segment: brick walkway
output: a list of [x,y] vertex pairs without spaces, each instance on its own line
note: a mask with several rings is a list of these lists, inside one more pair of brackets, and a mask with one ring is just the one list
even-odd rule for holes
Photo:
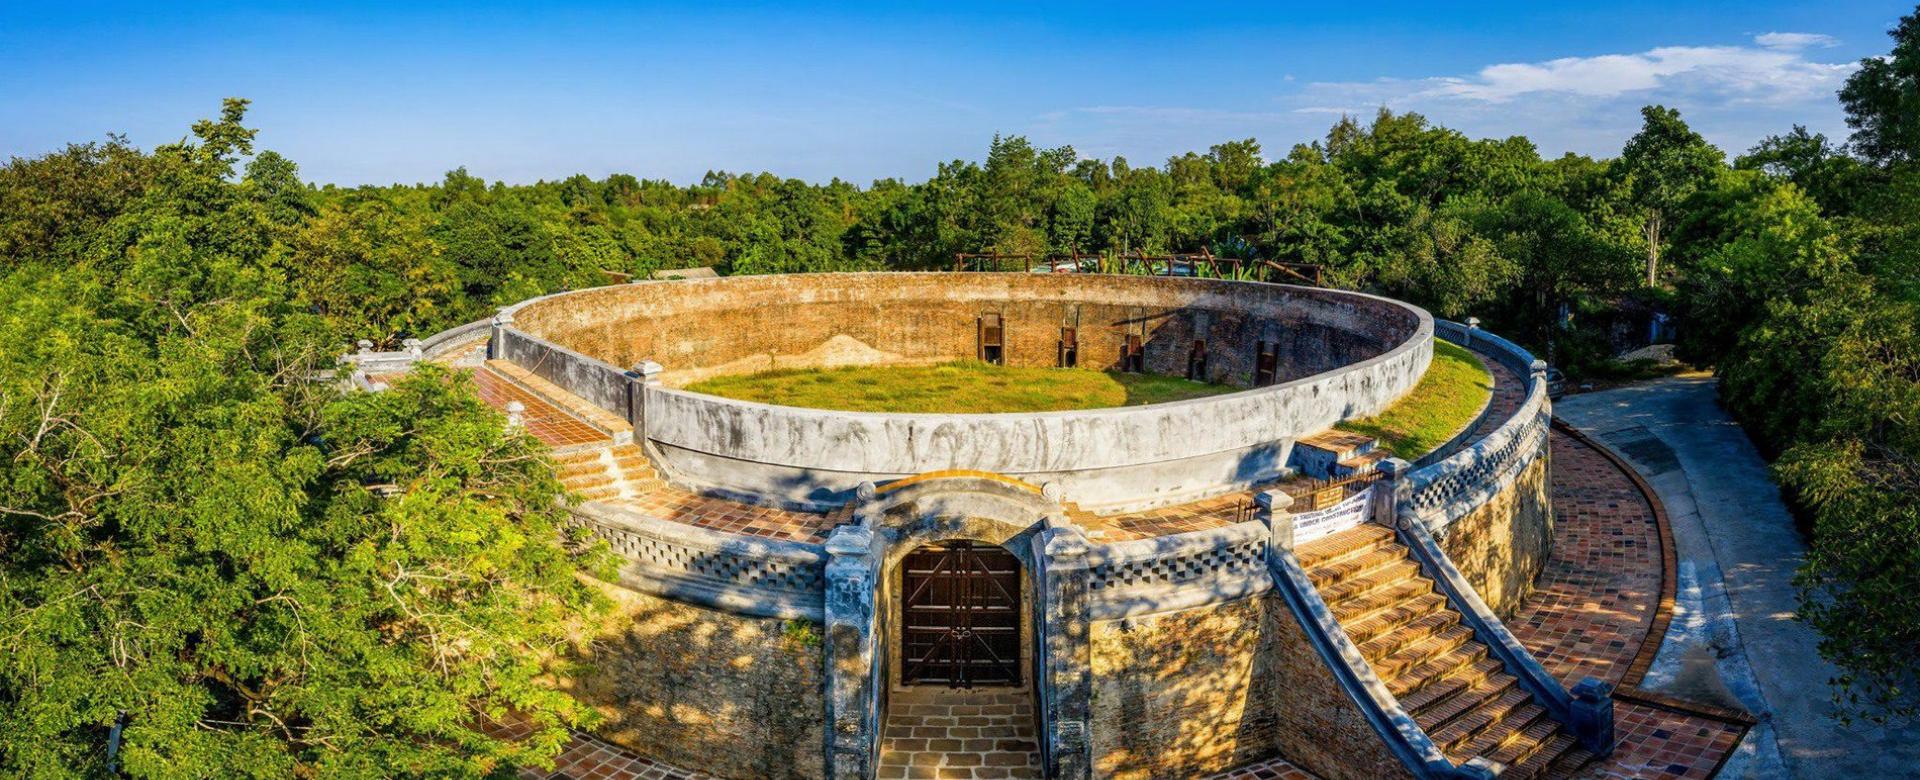
[[1025,689],[987,688],[960,690],[934,686],[916,686],[892,690],[888,705],[888,717],[880,751],[879,778],[1042,778],[1031,692]]
[[822,543],[831,529],[851,519],[852,507],[848,506],[829,514],[809,513],[743,503],[694,494],[658,481],[635,496],[607,502],[633,509],[653,517],[748,536]]
[[611,438],[605,433],[590,426],[544,399],[529,392],[494,372],[482,369],[471,372],[479,397],[488,404],[504,412],[509,402],[520,401],[525,407],[523,419],[527,432],[549,446],[555,448],[574,445],[611,442]]
[[[1624,472],[1599,452],[1557,428],[1551,432],[1552,496],[1556,522],[1554,551],[1537,582],[1537,590],[1506,623],[1548,671],[1570,686],[1589,674],[1615,683],[1638,681],[1629,673],[1654,627],[1663,579],[1662,540],[1651,504]],[[1708,778],[1747,732],[1744,724],[1622,698],[1616,702],[1617,752],[1607,760],[1588,767],[1581,776],[1612,778]]]

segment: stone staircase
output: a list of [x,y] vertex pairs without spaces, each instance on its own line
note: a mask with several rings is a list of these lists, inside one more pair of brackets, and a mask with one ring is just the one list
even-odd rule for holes
[[1297,552],[1303,569],[1343,629],[1402,707],[1457,766],[1479,757],[1500,768],[1499,778],[1569,777],[1593,757],[1493,658],[1409,552],[1386,526],[1369,523],[1302,545]]
[[1303,437],[1296,441],[1289,456],[1289,464],[1302,475],[1318,479],[1339,479],[1372,472],[1379,463],[1392,455],[1379,447],[1376,438],[1362,434],[1331,429],[1314,435]]
[[634,497],[643,492],[660,487],[663,483],[642,449],[631,442],[611,445],[596,445],[571,448],[553,453],[557,476],[565,488],[583,501],[601,501]]

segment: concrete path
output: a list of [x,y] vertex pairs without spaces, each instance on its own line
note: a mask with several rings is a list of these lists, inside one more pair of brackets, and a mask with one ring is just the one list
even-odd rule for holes
[[1844,726],[1832,717],[1828,679],[1835,671],[1817,655],[1818,634],[1793,618],[1798,596],[1791,579],[1806,550],[1763,462],[1744,433],[1717,405],[1715,380],[1700,375],[1659,380],[1607,391],[1569,396],[1555,404],[1555,415],[1624,454],[1657,491],[1669,515],[1679,563],[1674,622],[1643,687],[1705,702],[1739,706],[1762,719],[1723,770],[1722,777],[1907,777],[1920,773],[1920,724],[1903,724],[1888,728],[1859,724]]

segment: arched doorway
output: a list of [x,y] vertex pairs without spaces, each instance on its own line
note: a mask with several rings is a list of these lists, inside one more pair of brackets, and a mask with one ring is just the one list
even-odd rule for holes
[[900,637],[901,682],[906,685],[941,685],[958,688],[981,686],[1019,686],[1023,684],[1022,566],[1018,558],[1000,546],[964,539],[932,543],[911,551],[901,560]]

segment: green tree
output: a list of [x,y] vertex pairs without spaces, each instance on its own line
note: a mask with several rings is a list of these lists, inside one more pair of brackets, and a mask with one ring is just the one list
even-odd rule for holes
[[1681,203],[1699,189],[1711,185],[1714,178],[1725,166],[1724,155],[1685,124],[1677,111],[1660,106],[1648,106],[1642,109],[1643,128],[1628,141],[1617,164],[1617,172],[1625,178],[1636,203],[1643,211],[1643,234],[1646,255],[1645,284],[1651,288],[1659,284],[1660,259],[1667,240],[1665,232]]
[[1889,56],[1864,58],[1838,95],[1854,133],[1849,140],[1853,150],[1864,158],[1882,165],[1911,162],[1920,157],[1920,12],[1902,17],[1890,34],[1895,44]]

